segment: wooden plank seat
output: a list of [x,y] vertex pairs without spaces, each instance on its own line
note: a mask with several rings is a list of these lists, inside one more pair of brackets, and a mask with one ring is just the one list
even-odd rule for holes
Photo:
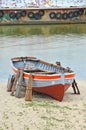
[[49,71],[45,70],[47,71],[37,68],[33,68],[35,69],[24,69],[24,72],[31,73],[32,73],[45,74],[55,74],[57,72],[51,71]]

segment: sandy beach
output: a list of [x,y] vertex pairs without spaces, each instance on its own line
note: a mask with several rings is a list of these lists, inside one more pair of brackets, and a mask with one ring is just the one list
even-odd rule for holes
[[80,92],[80,95],[74,94],[73,95],[73,91],[72,87],[69,88],[65,94],[64,97],[63,101],[61,102],[55,100],[50,97],[43,94],[33,93],[33,95],[32,102],[25,101],[25,97],[19,98],[14,97],[16,96],[12,96],[9,94],[11,93],[6,91],[7,84],[5,83],[0,83],[0,130],[86,130],[86,80],[82,81],[77,81]]

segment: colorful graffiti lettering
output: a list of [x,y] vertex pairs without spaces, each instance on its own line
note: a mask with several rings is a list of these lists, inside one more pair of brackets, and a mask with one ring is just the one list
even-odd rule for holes
[[86,6],[86,0],[0,0],[0,7],[22,7],[20,8],[24,7],[37,6],[41,7],[40,6],[46,7],[47,6],[53,7],[51,6]]

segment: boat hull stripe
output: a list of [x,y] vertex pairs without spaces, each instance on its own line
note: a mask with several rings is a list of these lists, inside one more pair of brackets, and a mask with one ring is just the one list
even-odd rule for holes
[[[32,77],[36,80],[57,80],[61,78],[61,75],[59,74],[48,75],[44,75],[40,74],[41,75],[37,74],[33,74],[33,76]],[[25,72],[24,73],[24,78],[28,78],[30,74]],[[14,67],[12,67],[12,71],[13,69],[14,73],[18,73],[18,69],[17,69]]]
[[69,73],[71,74],[67,74],[63,77],[66,79],[73,78],[75,77],[75,73]]

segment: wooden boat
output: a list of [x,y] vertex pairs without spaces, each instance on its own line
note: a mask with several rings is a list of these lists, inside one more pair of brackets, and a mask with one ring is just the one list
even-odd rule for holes
[[75,78],[75,72],[68,68],[65,68],[61,66],[59,62],[56,62],[56,64],[52,64],[42,60],[38,59],[35,57],[14,57],[16,58],[12,58],[11,61],[12,71],[13,69],[14,74],[17,74],[19,71],[19,69],[23,69],[23,83],[26,88],[28,81],[28,80],[31,73],[32,73],[32,80],[33,78],[32,86],[32,90],[38,92],[46,94],[52,97],[57,100],[62,101],[62,100],[64,96],[65,91],[70,87],[73,82]]

